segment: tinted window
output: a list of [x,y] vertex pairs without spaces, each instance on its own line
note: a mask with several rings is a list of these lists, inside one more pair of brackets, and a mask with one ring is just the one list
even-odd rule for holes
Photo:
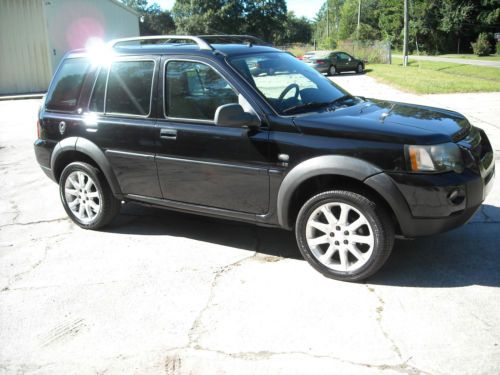
[[113,63],[110,70],[106,96],[106,104],[105,109],[106,113],[116,113],[138,115],[148,115],[150,111],[151,91],[154,68],[154,61],[119,61]]
[[344,53],[339,53],[338,56],[341,60],[347,60],[351,57],[350,56]]
[[102,67],[96,80],[93,91],[91,99],[89,105],[89,110],[95,112],[104,112],[104,101],[106,82],[107,77],[108,69],[104,67]]
[[181,61],[172,61],[167,64],[166,70],[165,91],[165,110],[168,117],[209,120],[213,120],[217,108],[222,105],[232,103],[238,103],[238,97],[226,80],[210,67],[201,63]]
[[75,109],[78,101],[85,76],[90,64],[86,59],[66,59],[63,63],[57,73],[52,85],[47,93],[46,106],[47,109],[64,111],[71,111]]

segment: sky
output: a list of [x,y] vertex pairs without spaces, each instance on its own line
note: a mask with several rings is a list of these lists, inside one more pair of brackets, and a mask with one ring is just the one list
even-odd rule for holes
[[[298,16],[304,16],[310,19],[313,19],[323,3],[326,1],[324,0],[287,0],[287,6],[289,11],[293,11]],[[149,3],[157,2],[162,8],[170,10],[174,4],[175,0],[149,0]]]

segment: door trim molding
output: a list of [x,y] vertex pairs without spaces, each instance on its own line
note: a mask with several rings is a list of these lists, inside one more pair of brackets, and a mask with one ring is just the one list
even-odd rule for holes
[[198,160],[182,158],[163,156],[156,155],[156,159],[160,160],[177,162],[184,163],[210,165],[218,167],[223,167],[241,169],[246,170],[257,171],[261,174],[268,174],[268,168],[264,167],[255,167],[239,164],[231,164],[219,162],[211,161]]

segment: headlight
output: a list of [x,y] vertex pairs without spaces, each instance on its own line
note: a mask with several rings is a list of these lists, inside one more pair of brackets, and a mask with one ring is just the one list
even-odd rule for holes
[[440,172],[455,171],[457,174],[463,172],[464,166],[462,155],[458,146],[454,143],[446,143],[444,144],[426,146],[420,145],[406,145],[405,150],[409,168],[413,172]]

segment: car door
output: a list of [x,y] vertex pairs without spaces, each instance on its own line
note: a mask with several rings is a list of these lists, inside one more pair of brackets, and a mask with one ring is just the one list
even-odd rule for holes
[[162,100],[163,118],[159,119],[156,136],[159,146],[156,161],[161,189],[164,199],[215,208],[254,214],[262,214],[267,212],[269,207],[268,143],[269,133],[266,127],[252,133],[240,127],[222,127],[214,125],[214,114],[218,106],[238,102],[252,112],[250,105],[235,88],[237,84],[228,74],[223,75],[220,68],[210,61],[199,58],[194,59],[172,58],[164,58],[162,77]]
[[342,53],[345,55],[346,61],[346,67],[345,69],[349,71],[355,71],[357,67],[357,60],[353,57],[350,55],[346,53]]
[[161,198],[161,194],[154,157],[156,149],[155,141],[156,129],[156,102],[152,95],[155,89],[159,66],[159,58],[154,55],[144,57],[121,57],[101,67],[94,84],[88,105],[88,111],[84,116],[86,129],[85,138],[89,139],[103,150],[110,163],[124,194],[136,194],[151,197]]

